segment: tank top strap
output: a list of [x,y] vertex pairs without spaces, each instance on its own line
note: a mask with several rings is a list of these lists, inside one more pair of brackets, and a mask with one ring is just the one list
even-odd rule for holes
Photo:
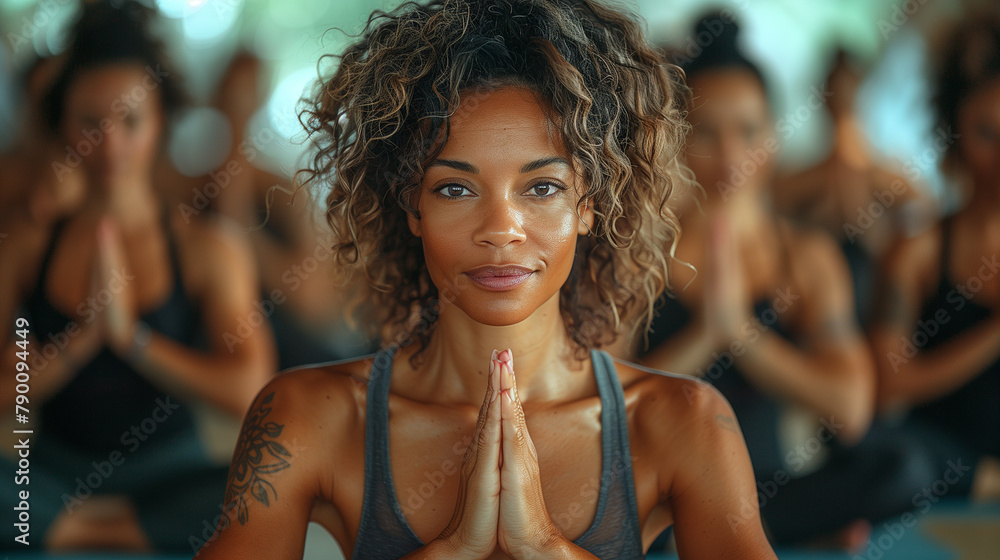
[[643,558],[641,534],[632,468],[628,431],[628,423],[623,389],[618,378],[612,357],[603,350],[591,350],[592,363],[601,399],[602,451],[601,487],[594,524],[575,542],[600,558],[636,559]]
[[184,290],[183,276],[181,271],[179,247],[178,248],[179,239],[175,234],[171,224],[170,214],[169,210],[164,209],[161,219],[164,233],[168,246],[168,253],[173,273],[173,277],[175,284],[175,289]]
[[622,484],[624,484],[630,506],[637,510],[631,466],[630,444],[628,433],[628,423],[623,389],[618,378],[612,357],[606,352],[599,350],[592,350],[592,359],[595,376],[597,380],[602,403],[601,415],[602,426],[603,472],[609,468],[613,471],[620,469],[622,462],[630,468],[622,469]]
[[365,447],[365,475],[362,514],[352,558],[399,558],[423,546],[406,521],[394,491],[389,454],[389,436],[388,399],[395,348],[381,350],[375,354],[367,389]]

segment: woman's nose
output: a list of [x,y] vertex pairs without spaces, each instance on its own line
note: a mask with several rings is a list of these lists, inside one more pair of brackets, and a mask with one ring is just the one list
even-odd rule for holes
[[478,224],[474,233],[474,243],[503,247],[512,243],[523,242],[526,238],[524,230],[524,213],[517,208],[513,200],[505,196],[491,201],[484,201],[477,215]]

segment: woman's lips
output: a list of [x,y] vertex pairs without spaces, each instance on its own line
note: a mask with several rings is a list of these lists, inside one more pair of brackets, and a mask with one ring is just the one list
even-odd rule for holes
[[469,278],[480,287],[490,291],[505,291],[513,289],[528,280],[533,273],[532,269],[516,265],[497,266],[489,265],[475,268],[465,273]]

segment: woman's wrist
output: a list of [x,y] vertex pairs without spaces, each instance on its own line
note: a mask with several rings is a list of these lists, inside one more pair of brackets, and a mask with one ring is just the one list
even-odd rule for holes
[[586,558],[590,559],[595,557],[584,549],[576,545],[568,539],[557,530],[540,538],[536,546],[526,551],[515,555],[516,560],[545,560]]
[[446,558],[460,560],[481,560],[471,555],[457,543],[447,538],[438,537],[426,543],[423,547],[401,558],[401,560],[410,560]]
[[130,363],[135,364],[140,362],[145,357],[146,351],[152,339],[152,331],[149,325],[143,321],[139,320],[134,323],[130,342],[124,353],[124,358]]

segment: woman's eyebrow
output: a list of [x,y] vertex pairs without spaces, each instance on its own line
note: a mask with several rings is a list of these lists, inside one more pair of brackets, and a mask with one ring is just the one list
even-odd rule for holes
[[452,168],[464,172],[472,174],[479,174],[479,169],[475,166],[467,162],[443,159],[438,158],[428,163],[426,167],[428,168],[439,165]]
[[[565,158],[558,156],[553,156],[532,161],[522,166],[519,171],[522,173],[528,173],[545,167],[551,165],[562,165],[570,167],[569,163]],[[479,174],[479,168],[467,162],[437,158],[427,165],[427,168],[438,165],[448,167],[464,172],[472,174]]]
[[520,172],[522,173],[526,173],[537,170],[550,165],[562,165],[570,167],[569,163],[564,157],[554,156],[536,160],[528,163],[521,167]]

